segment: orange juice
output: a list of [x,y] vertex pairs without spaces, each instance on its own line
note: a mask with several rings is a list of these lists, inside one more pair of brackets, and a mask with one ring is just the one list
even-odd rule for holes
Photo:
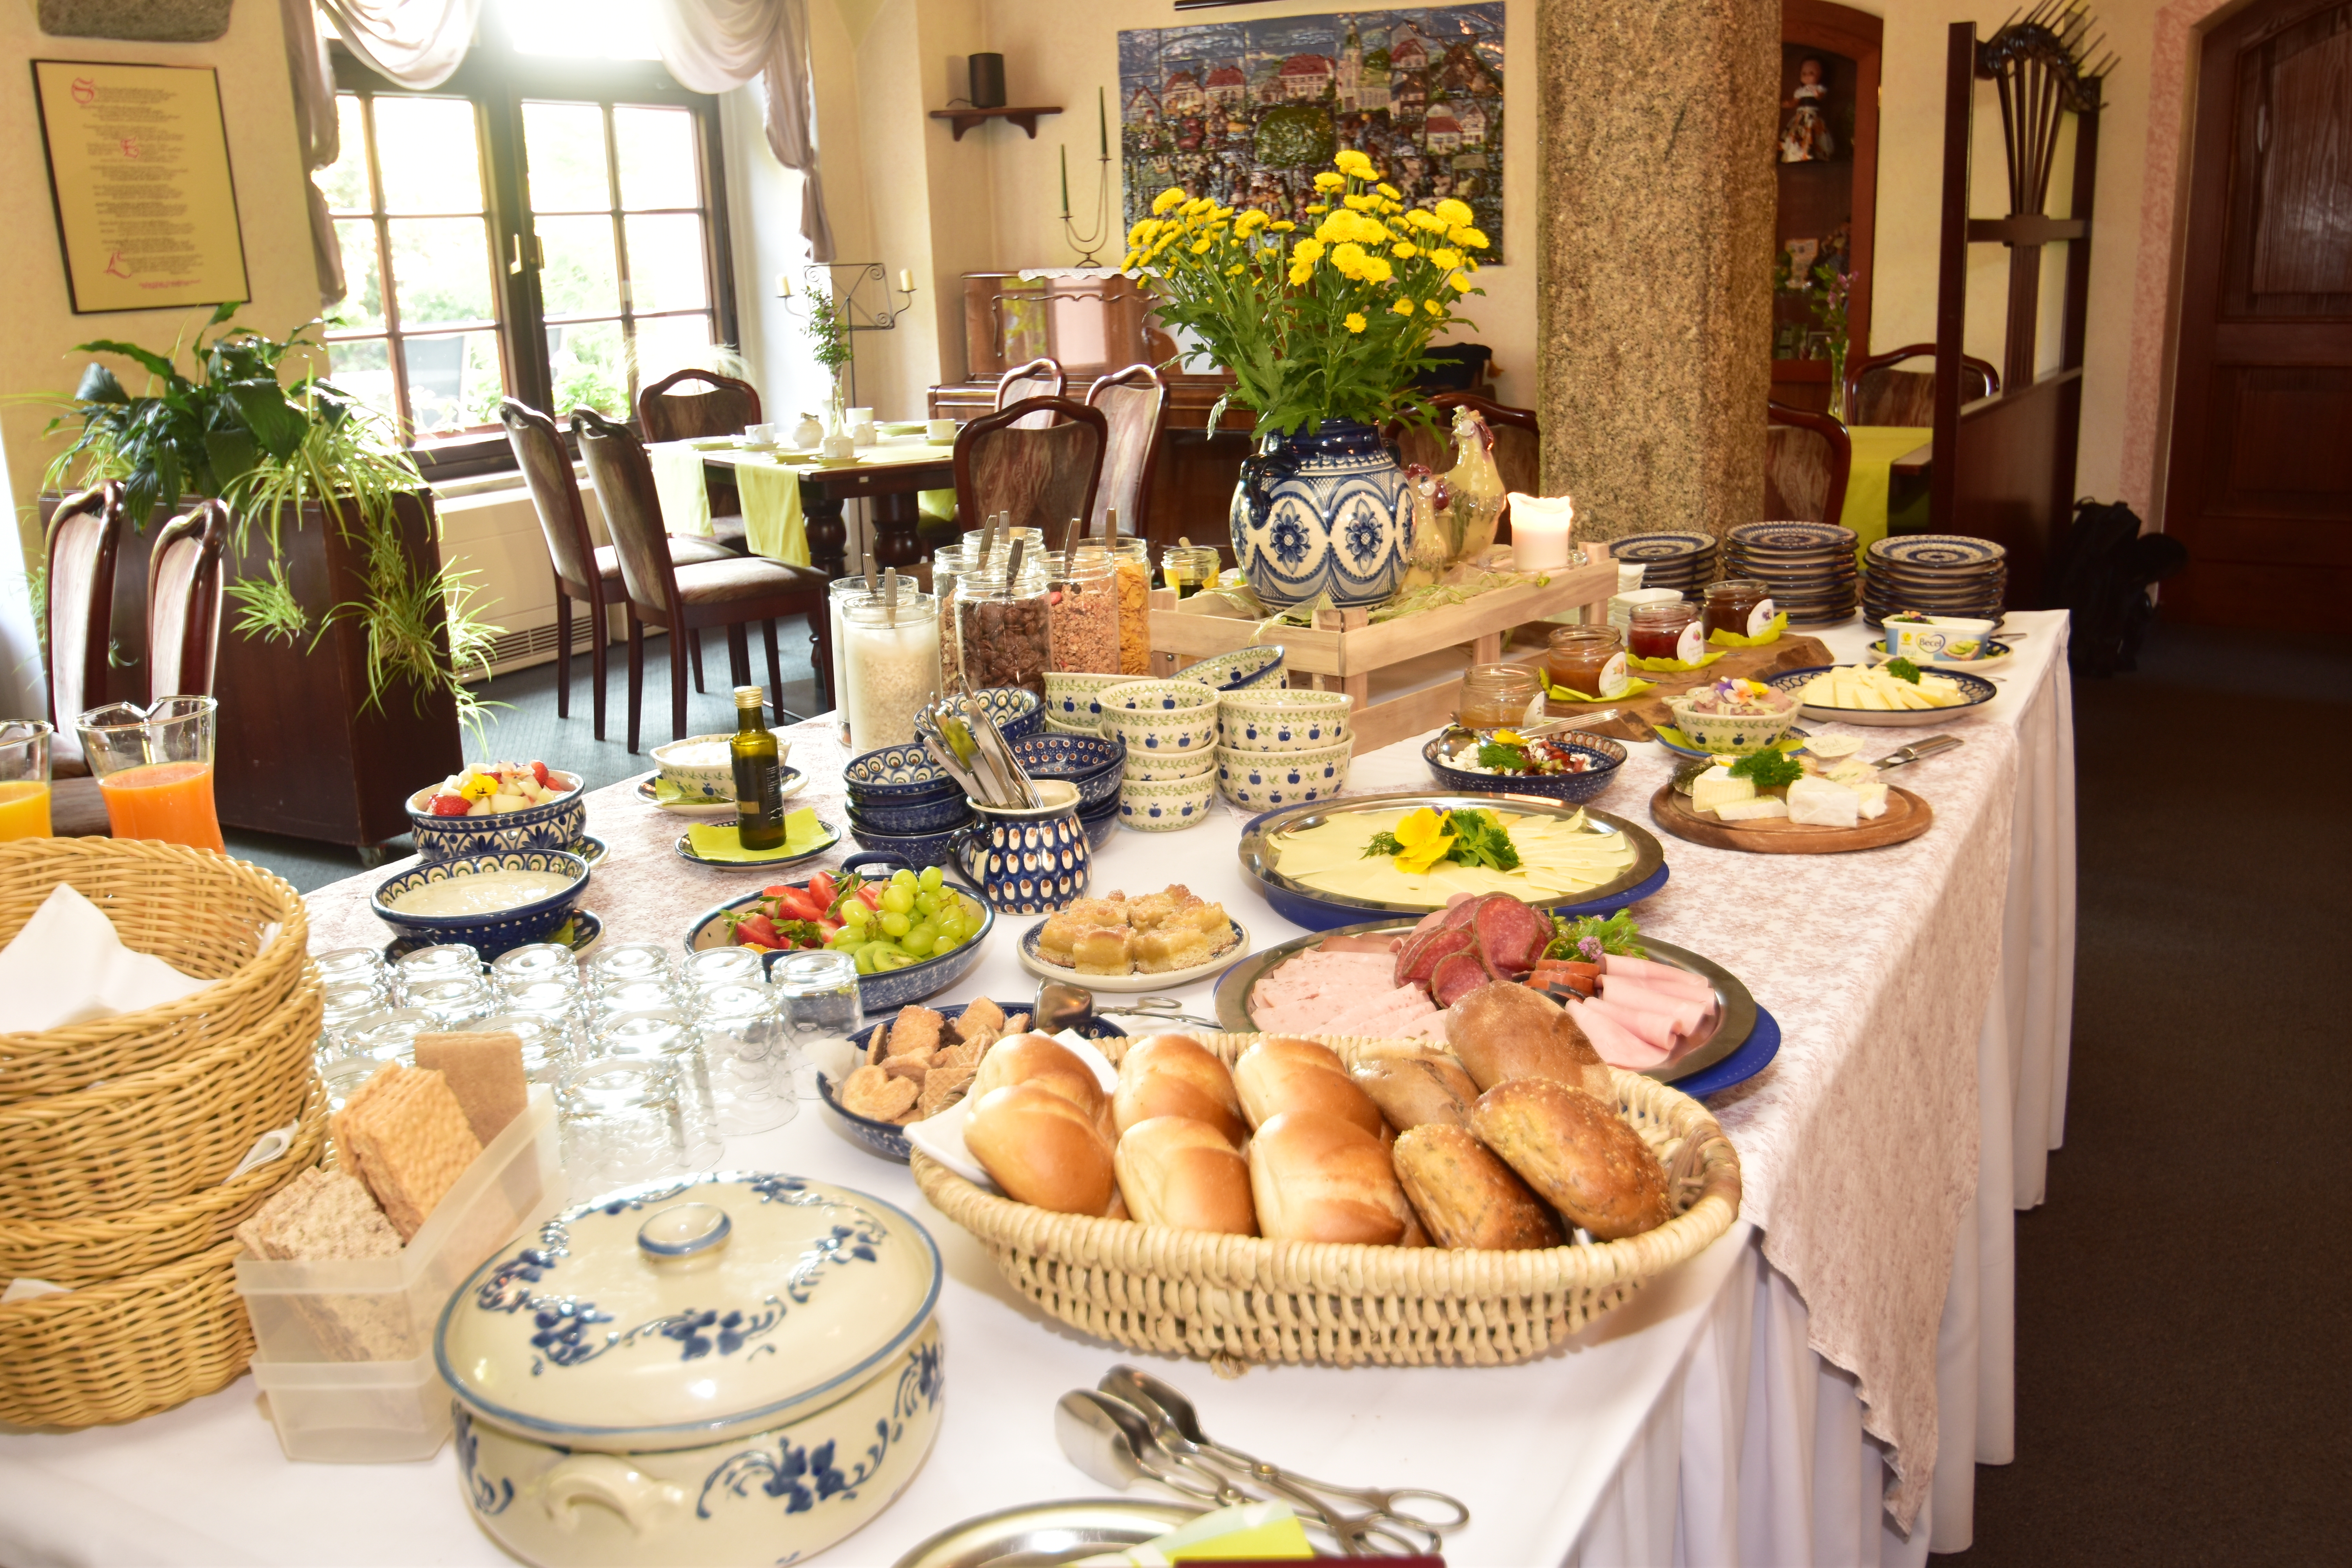
[[37,781],[0,781],[0,841],[51,837],[50,788],[47,783]]
[[210,763],[164,763],[132,767],[101,778],[100,784],[114,837],[121,839],[154,839],[226,852],[215,812]]

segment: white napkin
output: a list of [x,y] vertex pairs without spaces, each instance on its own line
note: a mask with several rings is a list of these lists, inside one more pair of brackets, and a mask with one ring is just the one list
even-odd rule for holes
[[[969,1149],[963,1133],[973,1104],[969,1095],[944,1112],[908,1124],[905,1130],[909,1143],[966,1179],[992,1193],[1001,1192]],[[1067,1028],[1052,1037],[1072,1050],[1091,1070],[1107,1094],[1116,1089],[1118,1072],[1093,1043]]]
[[59,884],[5,948],[0,948],[0,1032],[37,1032],[111,1016],[178,1000],[212,983],[185,975],[160,959],[125,948],[107,914],[68,885]]

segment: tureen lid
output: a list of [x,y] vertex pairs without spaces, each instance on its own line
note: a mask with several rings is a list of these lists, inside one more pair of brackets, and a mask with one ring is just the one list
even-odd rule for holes
[[835,1184],[790,1175],[721,1173],[628,1187],[563,1213],[479,1268],[445,1307],[436,1338],[439,1372],[467,1405],[504,1426],[566,1447],[654,1449],[691,1446],[796,1420],[862,1386],[931,1316],[943,1275],[937,1246],[919,1224],[891,1204]]

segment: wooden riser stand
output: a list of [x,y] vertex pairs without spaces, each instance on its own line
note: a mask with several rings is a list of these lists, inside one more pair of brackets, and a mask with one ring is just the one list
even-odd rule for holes
[[1461,649],[1462,667],[1501,660],[1504,637],[1512,627],[1581,607],[1588,624],[1606,621],[1607,602],[1617,591],[1617,565],[1609,560],[1550,573],[1549,584],[1498,590],[1456,605],[1370,626],[1366,610],[1321,611],[1313,627],[1280,626],[1256,637],[1257,622],[1216,613],[1223,601],[1197,596],[1179,601],[1171,589],[1153,591],[1151,626],[1154,673],[1164,674],[1181,665],[1264,641],[1284,647],[1289,686],[1346,691],[1355,699],[1352,724],[1357,752],[1375,750],[1443,724],[1459,707],[1461,675],[1374,703],[1370,693],[1374,672],[1451,648]]

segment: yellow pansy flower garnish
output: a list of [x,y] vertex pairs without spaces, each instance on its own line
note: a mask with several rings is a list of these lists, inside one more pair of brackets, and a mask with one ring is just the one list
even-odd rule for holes
[[1347,184],[1346,178],[1338,173],[1324,172],[1314,175],[1313,183],[1317,190],[1327,194],[1339,192],[1344,189]]
[[1170,186],[1154,198],[1151,210],[1155,216],[1163,215],[1182,204],[1186,199],[1185,194],[1180,186]]
[[1349,333],[1360,333],[1365,331],[1368,323],[1365,317],[1360,312],[1350,312],[1344,318],[1343,324]]
[[1398,823],[1392,834],[1402,847],[1393,859],[1401,870],[1412,873],[1424,873],[1447,856],[1456,838],[1448,829],[1448,821],[1433,808],[1423,807],[1408,815]]
[[1433,207],[1433,215],[1444,222],[1448,228],[1471,225],[1475,220],[1475,214],[1467,205],[1456,198],[1448,197],[1438,201]]
[[1511,730],[1504,729],[1494,731],[1493,739],[1497,743],[1510,745],[1526,745],[1525,738]]

